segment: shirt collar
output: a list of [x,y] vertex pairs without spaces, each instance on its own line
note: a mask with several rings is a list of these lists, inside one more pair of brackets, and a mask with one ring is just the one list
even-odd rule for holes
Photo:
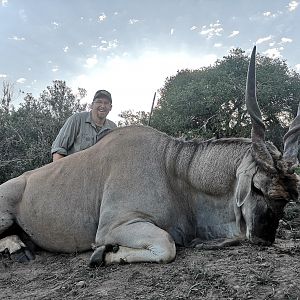
[[[94,127],[96,127],[96,125],[92,119],[92,111],[90,111],[87,115],[85,122],[88,123],[89,123]],[[104,121],[103,128],[107,123],[107,119],[105,119],[105,123]]]

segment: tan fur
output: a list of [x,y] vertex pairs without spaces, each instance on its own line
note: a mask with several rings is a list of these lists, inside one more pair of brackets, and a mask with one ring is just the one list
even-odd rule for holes
[[[238,187],[250,187],[253,174],[244,166],[247,161],[255,164],[251,155],[251,141],[247,139],[229,139],[185,142],[177,140],[149,127],[132,126],[116,129],[102,139],[99,143],[88,149],[27,173],[0,186],[0,213],[5,214],[4,208],[9,207],[9,212],[13,218],[33,240],[37,244],[46,250],[60,252],[71,252],[89,250],[93,242],[97,246],[113,244],[135,249],[145,249],[150,253],[132,251],[146,257],[152,257],[151,249],[161,249],[154,254],[153,261],[169,261],[175,258],[173,254],[163,254],[173,248],[172,243],[187,245],[196,238],[203,240],[246,236],[245,227],[241,222],[249,215],[250,221],[253,208],[251,203],[252,191],[248,196],[250,204],[239,204],[246,207],[243,211],[236,205],[236,192]],[[274,182],[274,186],[270,192],[270,196],[285,192],[289,195],[289,190],[284,191]],[[161,241],[157,240],[160,230],[167,233]],[[246,179],[238,183],[239,172],[243,172]],[[131,261],[141,261],[142,257],[131,257]],[[8,225],[0,224],[0,232],[5,230]],[[145,225],[147,229],[143,232],[138,229]],[[15,187],[24,185],[22,189]]]

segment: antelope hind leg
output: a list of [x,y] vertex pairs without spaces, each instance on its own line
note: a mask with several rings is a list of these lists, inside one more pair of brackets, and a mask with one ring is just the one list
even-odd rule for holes
[[0,253],[8,253],[12,259],[21,262],[25,262],[34,259],[34,255],[31,252],[21,240],[15,233],[13,228],[15,227],[14,220],[15,216],[14,215],[15,207],[21,198],[22,193],[24,189],[24,179],[15,178],[15,179],[10,180],[0,186]]
[[34,256],[31,252],[21,240],[17,235],[10,235],[0,240],[0,253],[8,253],[11,259],[15,261],[22,262],[27,262],[31,260],[34,260]]

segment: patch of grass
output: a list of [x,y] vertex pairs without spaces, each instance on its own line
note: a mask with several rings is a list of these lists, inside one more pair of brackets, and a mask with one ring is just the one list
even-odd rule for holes
[[284,219],[287,221],[291,221],[297,218],[299,218],[300,214],[300,203],[298,202],[291,202],[286,206],[285,211]]
[[300,175],[300,166],[299,166],[295,169],[295,173],[298,175]]
[[236,294],[236,291],[230,286],[229,286],[223,273],[217,273],[202,266],[197,272],[194,277],[194,283],[190,287],[185,298],[188,299],[191,297],[197,297],[197,299],[207,299],[219,297],[223,299],[227,299],[228,297]]
[[256,270],[252,268],[249,269],[252,271],[252,280],[256,282],[257,284],[262,285],[274,285],[278,284],[278,281],[274,280],[273,275],[275,268],[271,266],[270,267],[263,269]]
[[277,233],[277,237],[279,237],[285,239],[295,239],[300,238],[300,202],[291,202],[287,204],[287,205],[284,212],[284,216],[282,220],[280,222],[279,227]]

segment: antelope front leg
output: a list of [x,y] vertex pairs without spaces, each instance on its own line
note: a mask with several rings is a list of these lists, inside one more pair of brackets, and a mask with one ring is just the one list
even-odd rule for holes
[[[168,263],[175,259],[176,251],[175,243],[171,236],[165,231],[151,223],[146,221],[141,221],[137,222],[127,222],[113,229],[105,238],[105,245],[95,242],[99,245],[91,257],[90,262],[90,266],[94,266],[102,264],[104,260],[105,264],[145,262]],[[112,251],[107,251],[109,247]]]

